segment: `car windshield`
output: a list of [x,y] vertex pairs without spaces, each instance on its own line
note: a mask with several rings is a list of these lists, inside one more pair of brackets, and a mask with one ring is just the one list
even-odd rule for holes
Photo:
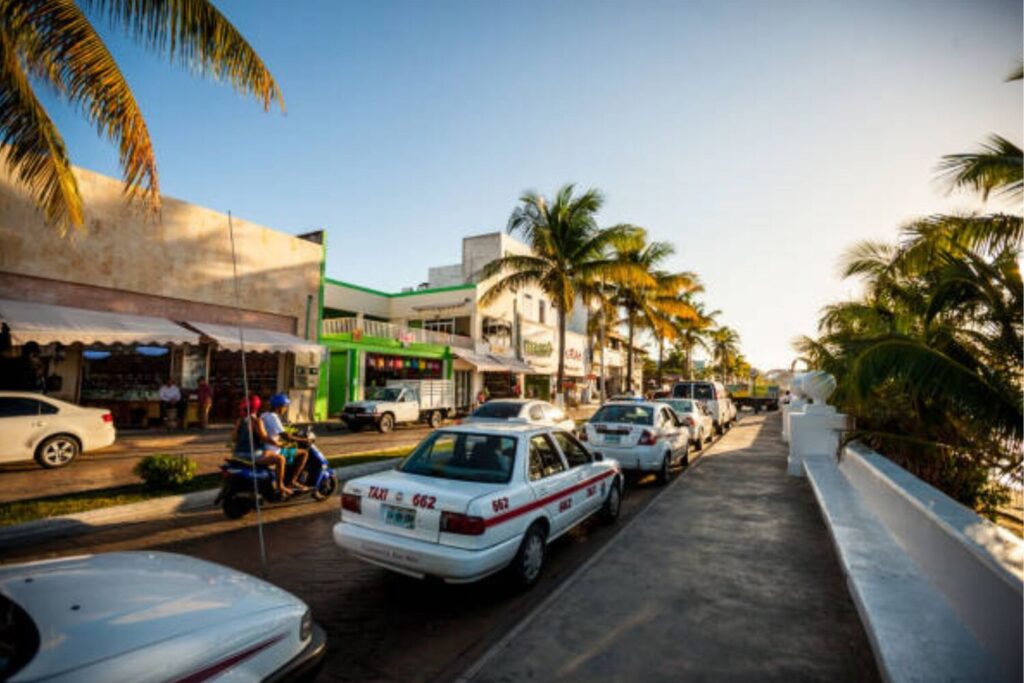
[[590,421],[595,423],[602,422],[648,425],[653,424],[654,407],[646,405],[636,405],[613,404],[603,406],[594,414]]
[[384,401],[397,401],[397,400],[402,390],[398,388],[391,387],[387,388],[378,389],[372,396],[371,400]]
[[488,483],[506,483],[510,481],[518,441],[515,437],[486,434],[438,431],[426,438],[403,462],[398,469],[406,473],[439,478]]
[[7,680],[28,663],[35,655],[39,648],[39,636],[36,626],[28,615],[22,608],[5,596],[0,595],[0,680]]
[[692,398],[704,400],[713,399],[713,389],[712,385],[705,383],[697,384],[681,384],[674,387],[673,394],[674,398]]
[[522,408],[522,404],[511,402],[492,401],[484,404],[479,407],[472,413],[472,417],[499,419],[508,419],[518,417]]
[[691,400],[674,399],[665,401],[676,413],[687,413],[693,411],[694,406]]

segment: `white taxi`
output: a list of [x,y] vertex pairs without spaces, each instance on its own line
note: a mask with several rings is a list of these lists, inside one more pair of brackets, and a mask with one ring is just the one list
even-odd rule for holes
[[674,468],[687,466],[689,459],[689,447],[692,437],[689,429],[668,406],[660,402],[631,400],[606,403],[600,407],[584,426],[581,436],[593,450],[618,461],[624,471],[633,473],[656,472],[660,483],[667,483]]
[[589,452],[572,434],[558,428],[521,423],[478,423],[444,428],[430,434],[393,470],[355,479],[344,484],[341,520],[332,530],[336,543],[357,557],[375,565],[418,578],[433,576],[454,584],[472,582],[507,568],[511,578],[525,588],[536,582],[543,567],[547,544],[597,512],[610,522],[619,515],[622,490],[621,473],[617,462]]

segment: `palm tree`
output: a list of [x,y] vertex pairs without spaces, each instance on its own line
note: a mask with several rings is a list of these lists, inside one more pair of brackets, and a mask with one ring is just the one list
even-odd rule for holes
[[704,290],[703,286],[695,273],[684,273],[680,274],[691,278],[691,283],[676,298],[678,303],[686,304],[692,313],[683,316],[675,315],[661,315],[648,319],[647,323],[657,342],[658,350],[656,381],[659,388],[662,386],[665,342],[675,342],[681,339],[686,325],[696,321],[698,313],[693,300],[693,295]]
[[639,228],[634,228],[634,232],[625,239],[612,240],[614,262],[646,274],[646,278],[637,277],[631,281],[617,281],[616,303],[624,309],[629,351],[627,362],[628,389],[633,390],[634,341],[637,329],[650,329],[659,337],[670,334],[672,329],[671,317],[690,319],[696,315],[692,305],[680,296],[700,286],[693,272],[671,273],[658,269],[674,252],[674,247],[668,242],[646,242],[646,232]]
[[494,301],[504,292],[537,285],[552,302],[558,316],[558,360],[557,381],[560,392],[565,392],[564,375],[564,355],[567,318],[578,298],[586,300],[596,296],[603,281],[634,283],[647,281],[649,277],[644,271],[629,264],[621,263],[606,256],[613,242],[634,239],[632,226],[619,226],[603,229],[598,228],[595,217],[603,202],[601,194],[592,188],[575,197],[573,184],[567,184],[560,189],[552,201],[534,192],[528,192],[521,196],[520,204],[509,217],[508,232],[521,234],[533,252],[529,255],[506,255],[485,265],[481,272],[482,279],[500,278],[488,288],[481,300],[485,305]]
[[63,139],[36,95],[35,84],[42,85],[59,98],[77,107],[101,135],[116,143],[127,197],[143,199],[152,211],[159,210],[159,186],[155,157],[145,120],[132,91],[112,55],[86,15],[87,9],[144,45],[195,72],[228,82],[239,92],[256,97],[266,111],[275,101],[284,109],[280,89],[258,55],[235,28],[208,0],[191,0],[187,2],[139,2],[130,0],[17,0],[0,0],[0,138],[5,146],[4,154],[18,181],[27,187],[48,221],[63,231],[84,224],[82,200]]
[[739,353],[739,336],[737,332],[728,326],[721,326],[710,333],[712,349],[712,360],[717,366],[725,382],[735,359]]
[[[1020,474],[1024,436],[1024,410],[1022,376],[1024,369],[1024,289],[1019,268],[1022,237],[1021,215],[992,213],[965,215],[934,215],[903,226],[898,244],[863,242],[848,250],[843,263],[844,276],[864,278],[866,286],[863,298],[826,306],[821,315],[818,338],[800,338],[795,347],[810,364],[834,374],[839,382],[835,401],[858,421],[856,436],[967,505],[991,512],[1006,496],[992,481],[991,472]],[[981,152],[945,156],[941,168],[953,188],[973,190],[983,199],[992,194],[1019,199],[1024,187],[1020,148],[995,136]]]
[[679,337],[676,345],[685,354],[685,370],[687,379],[694,379],[693,372],[693,352],[697,345],[710,353],[709,335],[715,323],[715,318],[722,313],[718,310],[707,312],[703,304],[698,302],[693,305],[697,316],[692,319],[677,319],[676,323],[679,330]]

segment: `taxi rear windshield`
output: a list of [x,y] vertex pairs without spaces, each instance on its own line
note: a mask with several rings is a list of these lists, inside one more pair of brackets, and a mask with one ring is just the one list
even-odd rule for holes
[[673,395],[676,398],[691,398],[703,400],[714,399],[714,393],[712,385],[704,383],[698,384],[684,384],[678,385],[674,388]]
[[522,404],[507,402],[489,402],[483,404],[472,413],[473,417],[501,419],[509,419],[518,417],[522,408]]
[[665,402],[676,412],[687,413],[693,411],[693,404],[691,400],[670,400]]
[[653,425],[654,407],[642,405],[606,405],[600,408],[593,416],[590,421],[595,423],[599,422],[620,423],[642,425]]
[[506,483],[510,481],[516,452],[517,441],[515,437],[494,435],[437,431],[426,438],[403,462],[398,469],[405,473],[448,479],[486,483]]

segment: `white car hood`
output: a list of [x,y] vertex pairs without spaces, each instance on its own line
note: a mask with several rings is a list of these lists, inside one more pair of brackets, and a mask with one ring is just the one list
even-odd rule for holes
[[304,604],[290,594],[257,578],[214,564],[179,555],[155,552],[125,552],[71,558],[0,567],[0,592],[23,608],[35,623],[40,639],[39,652],[16,677],[30,679],[43,678],[150,645],[165,639],[267,610]]
[[348,402],[345,406],[346,407],[373,408],[378,406],[389,402],[384,401],[370,400],[363,400],[361,401]]

